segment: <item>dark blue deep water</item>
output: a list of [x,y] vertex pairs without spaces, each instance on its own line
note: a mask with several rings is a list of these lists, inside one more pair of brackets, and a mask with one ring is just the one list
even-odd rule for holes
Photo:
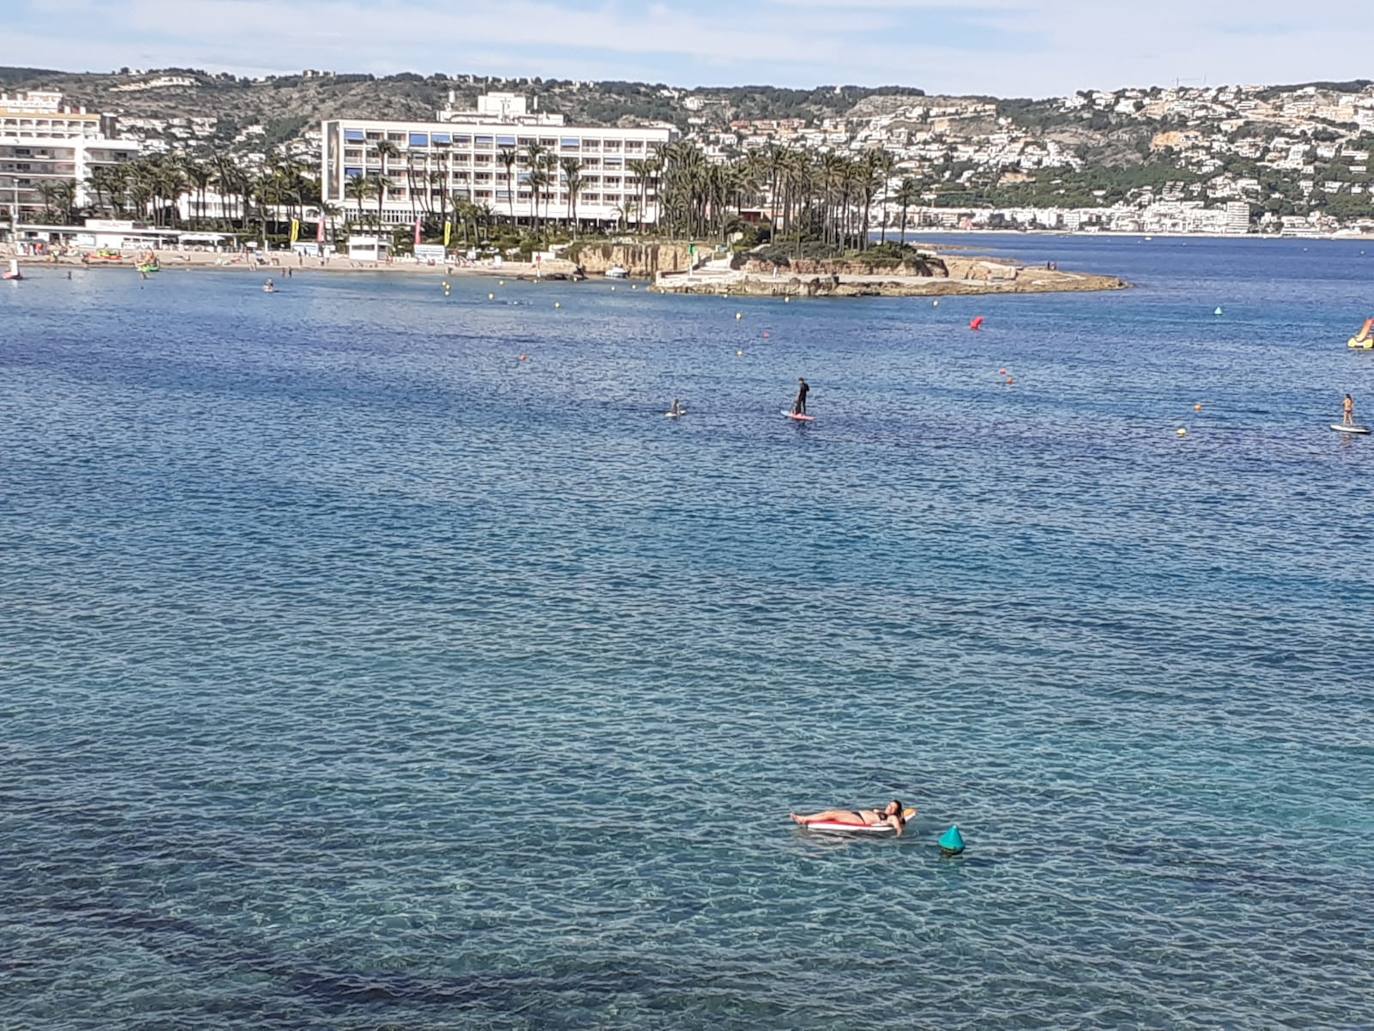
[[[1343,345],[1374,306],[1374,256],[1357,243],[977,237],[972,246],[1126,276],[1136,288],[1106,295],[792,302],[659,297],[621,287],[458,280],[446,299],[437,280],[301,274],[267,297],[249,274],[44,271],[0,290],[0,1028],[975,1027],[1374,1027],[1374,442],[1331,433],[1346,389],[1374,423],[1374,357]],[[846,843],[797,833],[788,810],[878,802],[894,795],[922,810],[906,839]],[[810,427],[780,418],[800,374],[813,384]],[[956,821],[970,844],[963,858],[942,860],[933,839]],[[690,409],[680,423],[661,417],[675,395]]]

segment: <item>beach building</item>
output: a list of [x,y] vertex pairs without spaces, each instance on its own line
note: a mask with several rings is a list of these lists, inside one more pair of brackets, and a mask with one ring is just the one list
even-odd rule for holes
[[[375,214],[381,188],[381,222],[400,225],[453,208],[453,199],[489,208],[493,215],[529,223],[535,219],[603,225],[658,221],[658,205],[654,179],[642,182],[635,169],[673,139],[676,131],[666,126],[619,128],[567,125],[562,115],[533,110],[524,96],[507,93],[484,93],[473,109],[459,108],[454,93],[432,122],[337,119],[322,122],[321,183],[326,203]],[[564,162],[576,161],[576,191],[570,191]],[[540,156],[537,168],[529,159],[532,146]],[[513,155],[508,173],[502,156]],[[546,181],[530,180],[536,172]]]
[[94,201],[88,178],[99,167],[115,167],[138,156],[141,147],[137,141],[117,139],[115,118],[63,105],[61,93],[50,91],[27,91],[14,94],[0,93],[0,209],[21,219],[39,217],[43,211],[53,209],[53,189],[60,183],[72,183],[75,207],[84,207]]
[[19,253],[33,255],[69,248],[112,252],[158,250],[183,251],[232,251],[238,248],[237,234],[154,227],[138,220],[88,219],[79,225],[20,223],[17,233],[1,232],[0,237],[13,244]]

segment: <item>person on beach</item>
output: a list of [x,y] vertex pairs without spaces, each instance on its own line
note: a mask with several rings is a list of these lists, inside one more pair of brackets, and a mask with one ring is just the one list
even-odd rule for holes
[[1346,392],[1343,403],[1343,425],[1354,425],[1354,402],[1351,394]]
[[891,825],[899,837],[903,832],[906,821],[902,803],[894,798],[882,809],[838,810],[829,810],[807,815],[792,813],[789,817],[800,826],[805,827],[814,822],[829,822],[860,826]]
[[792,410],[793,414],[806,415],[806,401],[809,390],[809,386],[804,378],[799,377],[799,386],[797,395]]

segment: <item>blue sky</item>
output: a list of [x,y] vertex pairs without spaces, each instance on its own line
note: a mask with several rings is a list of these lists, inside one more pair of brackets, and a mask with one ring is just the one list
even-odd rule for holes
[[1367,0],[1327,0],[1315,9],[1286,0],[1153,0],[1147,3],[1102,0],[869,0],[470,0],[5,0],[0,62],[72,70],[188,66],[256,75],[311,68],[378,73],[409,71],[662,81],[682,86],[755,83],[800,86],[837,83],[913,85],[933,92],[1042,96],[1126,85],[1289,82],[1374,76],[1374,23]]

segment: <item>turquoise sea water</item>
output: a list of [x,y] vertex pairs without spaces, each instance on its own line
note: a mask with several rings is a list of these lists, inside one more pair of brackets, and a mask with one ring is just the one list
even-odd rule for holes
[[[250,275],[43,272],[0,293],[0,1027],[724,1027],[1366,1027],[1374,1025],[1374,441],[1332,434],[1344,390],[1374,423],[1374,354],[1347,353],[1343,341],[1374,308],[1374,256],[1355,243],[976,238],[973,246],[1126,276],[1136,289],[1104,295],[797,303],[656,297],[622,286],[454,282],[301,274],[267,297]],[[896,797],[922,810],[903,840],[845,842],[797,833],[787,812]],[[813,384],[809,427],[781,419],[800,374]],[[941,859],[934,837],[957,821],[970,845],[961,859]],[[690,409],[680,422],[661,417],[674,396]]]

